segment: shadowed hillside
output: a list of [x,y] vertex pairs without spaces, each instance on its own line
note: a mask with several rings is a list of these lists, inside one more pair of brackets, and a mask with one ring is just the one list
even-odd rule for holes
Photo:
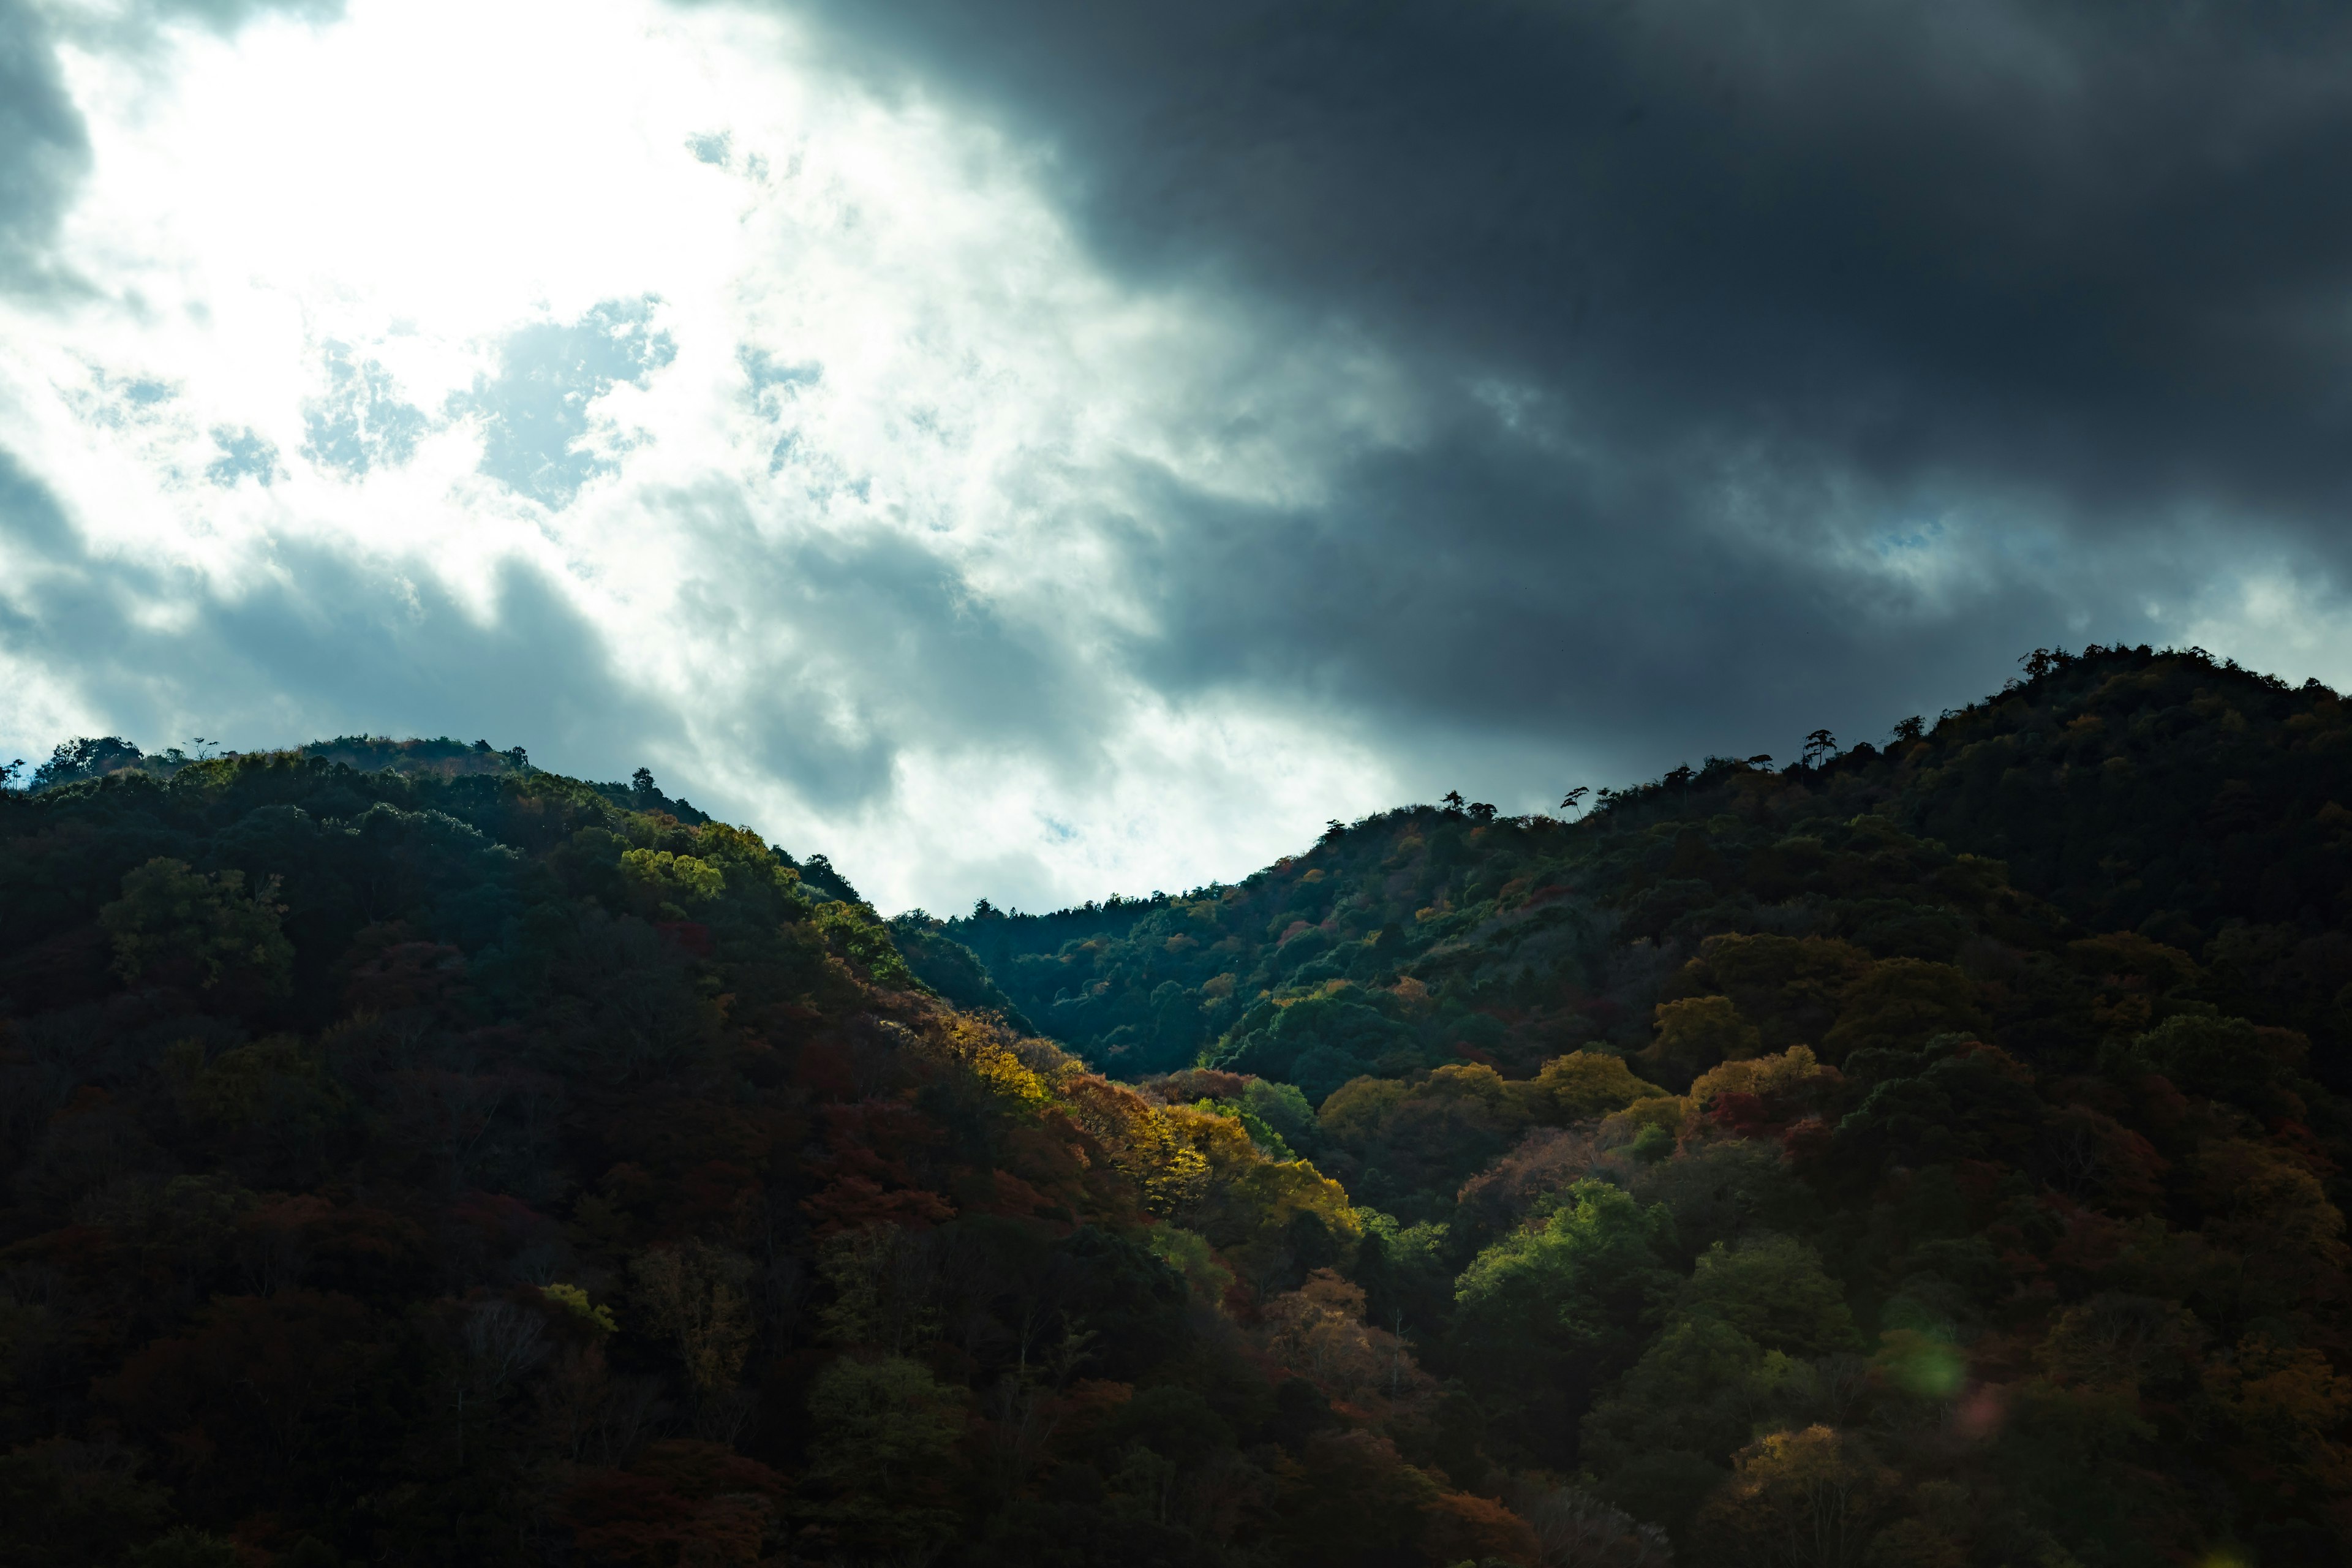
[[2038,655],[2011,690],[1874,746],[1685,768],[1563,822],[1454,802],[1368,817],[1235,887],[1036,915],[879,919],[821,856],[801,861],[656,789],[568,781],[485,746],[349,740],[277,755],[151,759],[121,741],[75,742],[0,813],[0,1563],[170,1564],[352,1563],[1580,1565],[2342,1563],[2352,1524],[2345,1201],[2349,771],[2338,700],[2181,654]]

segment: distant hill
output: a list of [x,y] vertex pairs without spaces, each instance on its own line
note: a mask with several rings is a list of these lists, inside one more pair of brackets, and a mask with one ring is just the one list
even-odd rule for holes
[[[1950,961],[1989,929],[1982,899],[1918,879],[1961,856],[2000,861],[2003,883],[2052,907],[2053,931],[2130,931],[2189,954],[2232,1008],[2311,1035],[2322,1075],[2340,1088],[2352,1079],[2352,729],[2338,695],[2315,683],[2296,689],[2197,653],[2106,648],[2033,658],[2027,679],[1930,723],[1906,720],[1896,738],[1780,766],[1718,758],[1597,801],[1582,820],[1496,817],[1491,808],[1415,806],[1366,818],[1233,887],[1033,916],[984,910],[947,923],[1026,1013],[1091,1060],[1135,1077],[1172,1069],[1246,1035],[1250,1007],[1343,980],[1374,990],[1411,978],[1433,989],[1433,1011],[1413,1035],[1425,1065],[1447,1059],[1456,1045],[1526,1067],[1563,1044],[1594,1038],[1633,1047],[1647,1037],[1643,971],[1680,962],[1712,934],[1756,931],[1843,938],[1876,955]],[[1921,845],[1926,860],[1901,873],[1852,837],[1864,816]],[[1335,1064],[1309,1086],[1328,1091]]]
[[[534,773],[524,748],[494,750],[487,740],[467,744],[448,738],[395,740],[380,736],[345,736],[267,755],[296,756],[342,766],[362,773],[385,773],[412,778],[503,777]],[[235,760],[243,753],[206,749],[193,756],[178,746],[150,753],[120,736],[79,739],[62,743],[26,783],[31,793],[37,793],[91,779],[132,773],[166,780],[193,763],[215,758]],[[689,824],[710,820],[687,802],[662,795],[646,770],[630,783],[591,784],[587,786],[617,805],[668,813]]]

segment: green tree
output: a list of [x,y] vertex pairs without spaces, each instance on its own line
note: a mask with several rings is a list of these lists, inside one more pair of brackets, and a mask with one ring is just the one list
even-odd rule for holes
[[1790,1237],[1766,1236],[1727,1247],[1719,1241],[1698,1258],[1696,1270],[1680,1293],[1677,1309],[1687,1317],[1711,1319],[1731,1326],[1762,1347],[1808,1358],[1858,1348],[1861,1342],[1839,1284],[1826,1275],[1813,1248]]
[[1669,1222],[1663,1207],[1644,1210],[1623,1190],[1590,1178],[1574,1183],[1543,1226],[1509,1235],[1481,1252],[1456,1281],[1457,1313],[1451,1334],[1468,1381],[1486,1393],[1528,1446],[1559,1458],[1572,1441],[1573,1423],[1601,1383],[1633,1357],[1644,1315],[1673,1289],[1674,1277],[1659,1264],[1658,1245]]
[[894,1355],[875,1360],[838,1359],[820,1372],[807,1400],[815,1436],[808,1479],[833,1497],[817,1513],[852,1541],[897,1553],[923,1554],[953,1533],[956,1523],[945,1484],[953,1450],[966,1426],[966,1397],[961,1390],[943,1385],[920,1363]]
[[125,874],[119,900],[101,908],[98,919],[112,941],[117,972],[131,982],[152,976],[212,989],[230,981],[274,996],[289,990],[294,951],[280,929],[275,877],[252,895],[246,892],[243,872],[230,868],[207,879],[179,859],[158,857]]

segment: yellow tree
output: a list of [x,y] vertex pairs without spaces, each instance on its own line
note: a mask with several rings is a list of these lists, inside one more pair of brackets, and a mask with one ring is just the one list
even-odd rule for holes
[[1739,1453],[1735,1477],[1717,1492],[1701,1512],[1697,1532],[1725,1560],[1749,1568],[1843,1568],[1859,1562],[1895,1478],[1841,1432],[1818,1425],[1798,1431],[1785,1431],[1769,1436]]

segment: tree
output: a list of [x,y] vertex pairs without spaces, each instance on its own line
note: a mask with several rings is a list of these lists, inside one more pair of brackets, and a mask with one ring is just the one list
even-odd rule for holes
[[1313,1271],[1298,1289],[1275,1299],[1264,1309],[1266,1352],[1294,1373],[1308,1378],[1332,1397],[1355,1402],[1417,1390],[1429,1383],[1397,1336],[1364,1322],[1365,1291],[1327,1268]]
[[961,1390],[946,1386],[916,1361],[894,1356],[870,1361],[845,1358],[834,1361],[819,1374],[808,1396],[808,1414],[817,1434],[808,1477],[835,1496],[816,1514],[855,1542],[921,1560],[957,1528],[945,1484],[954,1447],[966,1428],[966,1401]]
[[1588,786],[1576,786],[1566,793],[1561,801],[1559,809],[1566,811],[1580,812],[1582,800],[1591,793]]
[[1816,765],[1825,758],[1834,754],[1838,748],[1833,733],[1823,728],[1811,732],[1805,739],[1802,753],[1803,761],[1808,767]]
[[1320,1568],[1402,1568],[1428,1562],[1417,1549],[1428,1510],[1443,1493],[1436,1481],[1402,1460],[1391,1440],[1366,1429],[1318,1432],[1306,1441],[1277,1511],[1279,1533],[1291,1562]]
[[131,871],[122,879],[121,898],[100,910],[99,920],[113,942],[116,971],[128,982],[152,975],[211,990],[231,979],[266,994],[282,994],[289,986],[294,951],[278,926],[283,907],[274,902],[278,882],[274,877],[253,896],[246,893],[243,872],[230,868],[207,879],[179,859],[159,857]]
[[0,1454],[0,1557],[14,1568],[81,1568],[85,1564],[117,1561],[125,1545],[162,1525],[171,1513],[168,1490],[139,1476],[141,1455],[121,1444],[47,1437]]
[[1467,1373],[1532,1445],[1556,1452],[1599,1383],[1631,1359],[1644,1313],[1672,1288],[1673,1277],[1662,1268],[1654,1245],[1667,1221],[1663,1208],[1644,1212],[1628,1194],[1601,1180],[1577,1180],[1542,1228],[1509,1234],[1478,1255],[1458,1279],[1453,1340],[1468,1352]]
[[1757,1057],[1762,1050],[1760,1033],[1726,996],[1707,995],[1661,1003],[1655,1009],[1656,1037],[1640,1055],[1644,1066],[1664,1082],[1683,1086],[1722,1061]]
[[1895,1478],[1846,1435],[1823,1426],[1769,1435],[1739,1454],[1735,1479],[1711,1500],[1700,1515],[1699,1532],[1728,1562],[1765,1568],[1844,1568],[1858,1563]]
[[1663,1094],[1662,1089],[1635,1076],[1622,1058],[1597,1051],[1578,1051],[1552,1059],[1540,1069],[1532,1083],[1538,1098],[1538,1118],[1565,1123],[1621,1110],[1641,1100]]
[[1630,1515],[1578,1489],[1563,1487],[1550,1490],[1519,1505],[1536,1540],[1538,1561],[1543,1568],[1671,1568],[1674,1552],[1663,1531],[1654,1524],[1638,1524]]
[[1728,1473],[1729,1459],[1771,1410],[1794,1368],[1785,1356],[1773,1357],[1735,1328],[1717,1320],[1677,1317],[1583,1418],[1581,1458],[1591,1469],[1609,1479],[1612,1494],[1637,1493],[1644,1515],[1680,1528]]
[[636,1304],[646,1326],[674,1349],[697,1393],[707,1398],[732,1387],[740,1373],[753,1331],[747,1287],[752,1269],[747,1258],[691,1239],[677,1247],[651,1248],[631,1262]]
[[60,743],[53,752],[52,756],[36,771],[31,788],[37,792],[137,766],[145,759],[140,748],[120,736],[94,738],[86,737]]
[[1765,1237],[1746,1241],[1727,1249],[1720,1241],[1698,1258],[1696,1272],[1682,1290],[1678,1310],[1690,1316],[1710,1318],[1731,1326],[1760,1346],[1806,1358],[1858,1348],[1860,1342],[1841,1287],[1822,1270],[1817,1253],[1801,1241],[1783,1237]]
[[2063,669],[2075,661],[2073,657],[2063,647],[2056,649],[2036,648],[2018,660],[2025,671],[2028,681],[2038,681],[2049,675]]
[[[244,1560],[232,1541],[182,1526],[131,1552],[126,1561],[130,1568],[238,1568]],[[320,1547],[315,1538],[307,1537],[294,1551],[278,1559],[289,1564],[339,1562],[330,1551],[322,1560],[316,1552],[303,1553],[301,1546]]]

